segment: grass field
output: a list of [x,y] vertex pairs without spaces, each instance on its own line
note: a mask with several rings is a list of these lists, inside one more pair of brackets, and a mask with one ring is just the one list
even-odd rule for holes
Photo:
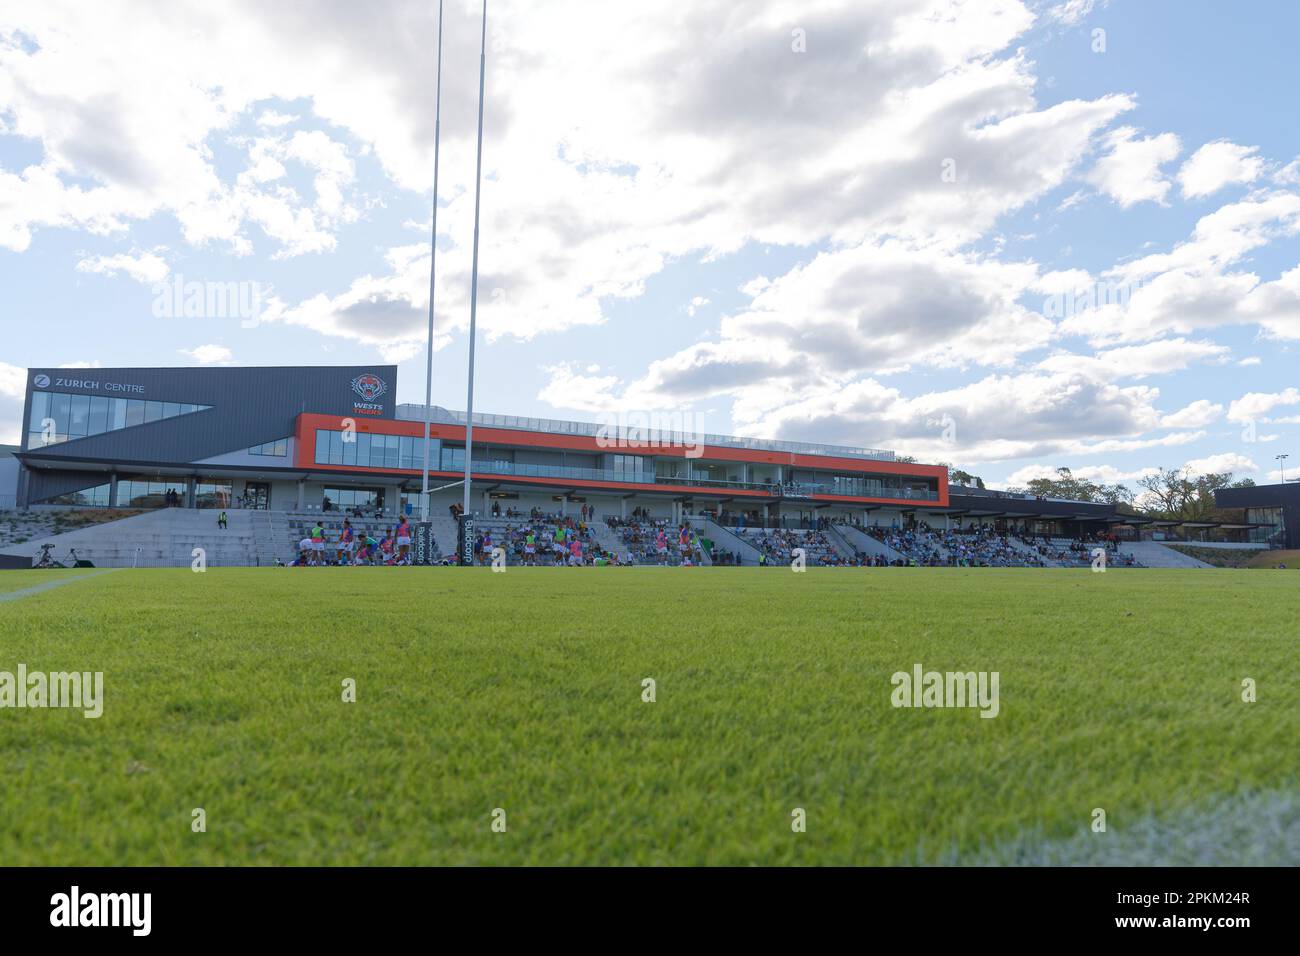
[[[0,671],[104,671],[106,704],[97,721],[72,710],[0,709],[0,864],[860,864],[1124,859],[1146,845],[1188,853],[1187,862],[1283,862],[1297,847],[1300,595],[1294,575],[1278,572],[1004,570],[512,569],[504,573],[453,569],[246,569],[113,571],[0,604]],[[975,710],[893,708],[891,674],[924,669],[1000,672],[1000,714],[983,720]],[[46,581],[41,572],[0,572],[0,591]],[[1107,833],[1089,832],[1094,807],[1107,811]],[[1258,702],[1241,702],[1244,677],[1257,681]],[[791,832],[793,808],[807,811],[806,833]],[[207,832],[191,832],[192,809],[205,809]],[[642,702],[642,679],[656,680],[656,702]],[[505,809],[507,832],[492,832],[493,809]],[[342,701],[343,679],[356,680],[356,703]]]

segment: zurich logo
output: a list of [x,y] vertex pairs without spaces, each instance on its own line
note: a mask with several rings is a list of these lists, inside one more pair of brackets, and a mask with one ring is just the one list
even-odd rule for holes
[[371,373],[365,373],[353,379],[351,385],[353,391],[367,402],[373,402],[385,394],[387,390],[387,385],[382,379]]
[[34,376],[33,383],[36,388],[45,388],[49,386],[51,381],[49,376],[44,374],[38,374]]

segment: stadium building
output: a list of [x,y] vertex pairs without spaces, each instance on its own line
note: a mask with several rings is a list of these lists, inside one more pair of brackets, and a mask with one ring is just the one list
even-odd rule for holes
[[[396,366],[353,367],[29,369],[24,410],[26,429],[12,476],[16,506],[65,505],[151,509],[171,503],[188,508],[237,507],[297,512],[354,509],[417,514],[423,462],[424,405],[396,405]],[[949,487],[946,467],[905,462],[886,450],[713,435],[686,435],[644,430],[621,431],[590,423],[478,413],[474,422],[473,509],[571,514],[586,503],[601,517],[637,514],[678,521],[684,514],[742,515],[749,525],[804,527],[819,520],[899,527],[918,519],[940,528],[981,522],[1047,536],[1102,532],[1121,521],[1111,507]],[[430,488],[452,484],[464,476],[465,413],[434,407],[430,435]],[[444,509],[461,499],[461,487],[448,487],[432,494],[431,509]]]

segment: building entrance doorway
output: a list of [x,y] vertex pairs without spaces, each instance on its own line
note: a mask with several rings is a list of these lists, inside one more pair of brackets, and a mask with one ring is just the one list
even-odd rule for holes
[[244,495],[246,508],[260,510],[268,510],[270,506],[270,497],[271,487],[269,482],[247,482]]

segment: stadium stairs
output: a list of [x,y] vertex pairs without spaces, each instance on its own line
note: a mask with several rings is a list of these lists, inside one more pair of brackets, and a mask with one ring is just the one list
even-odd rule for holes
[[0,553],[24,556],[36,560],[44,543],[54,545],[50,555],[57,561],[69,564],[69,550],[76,548],[79,558],[88,560],[100,567],[190,567],[194,559],[192,553],[195,548],[203,548],[208,567],[252,566],[260,563],[272,563],[272,551],[259,542],[259,529],[254,516],[265,516],[265,512],[228,510],[228,527],[225,531],[217,527],[218,511],[171,508],[152,511],[130,517],[8,546]]
[[715,547],[725,551],[740,553],[742,565],[758,565],[760,552],[752,543],[709,517],[705,522],[706,531],[703,536],[711,538]]
[[1158,542],[1150,541],[1124,542],[1120,545],[1120,551],[1131,555],[1146,568],[1210,568],[1214,566],[1181,553]]
[[825,530],[825,534],[832,547],[841,558],[852,560],[856,558],[857,550],[844,533],[840,525],[828,524]]
[[869,555],[881,555],[891,562],[897,560],[908,561],[907,556],[851,525],[837,523],[836,527],[853,547]]

